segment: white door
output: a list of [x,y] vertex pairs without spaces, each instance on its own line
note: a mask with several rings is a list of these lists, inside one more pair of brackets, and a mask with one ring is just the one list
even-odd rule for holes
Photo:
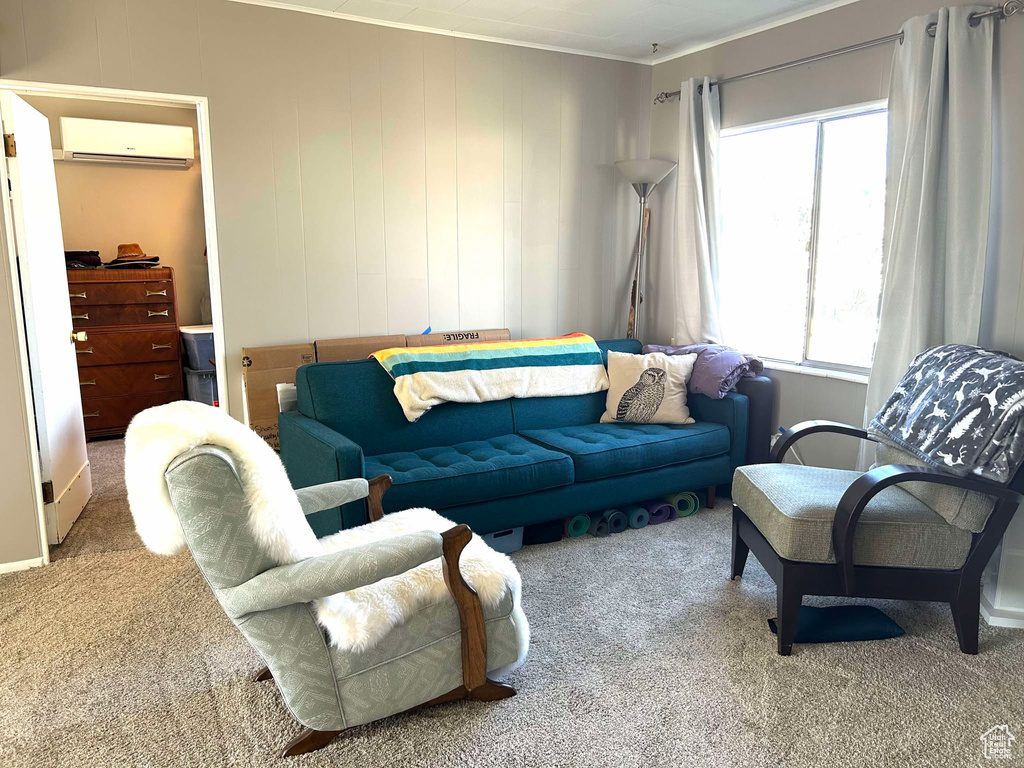
[[61,542],[91,496],[92,490],[73,331],[58,200],[48,120],[14,93],[0,90],[0,120],[5,140],[7,186],[11,194],[3,203],[4,218],[12,224],[5,232],[12,233],[20,278],[48,536],[51,544]]

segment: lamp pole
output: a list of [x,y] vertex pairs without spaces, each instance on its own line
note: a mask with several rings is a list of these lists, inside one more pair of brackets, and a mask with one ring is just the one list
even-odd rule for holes
[[646,257],[649,235],[650,213],[648,202],[650,194],[675,166],[674,162],[655,159],[619,160],[615,165],[631,184],[639,199],[639,216],[637,240],[636,257],[630,294],[630,305],[627,323],[626,336],[631,339],[640,339],[642,324],[641,308],[645,298],[646,280]]
[[648,184],[636,183],[632,185],[639,197],[640,212],[637,241],[636,261],[630,295],[630,308],[627,323],[626,338],[633,339],[641,337],[641,309],[645,297],[646,279],[646,268],[645,259],[650,217],[650,211],[647,205],[648,195]]

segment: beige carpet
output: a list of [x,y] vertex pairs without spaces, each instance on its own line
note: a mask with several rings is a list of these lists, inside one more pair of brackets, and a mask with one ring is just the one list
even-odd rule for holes
[[[287,713],[272,683],[250,682],[260,661],[217,606],[187,554],[165,559],[138,547],[115,478],[98,481],[96,497],[49,567],[0,577],[0,766],[59,766],[416,766],[612,766],[984,766],[979,735],[993,725],[1005,723],[1020,738],[1015,765],[1024,762],[1024,633],[983,627],[981,656],[960,655],[947,607],[927,604],[877,602],[908,631],[903,638],[881,642],[797,647],[793,657],[779,658],[765,620],[774,614],[774,590],[764,571],[753,560],[743,581],[727,581],[729,521],[727,504],[674,523],[599,540],[591,537],[525,549],[513,556],[523,573],[525,606],[533,628],[533,647],[526,665],[510,678],[520,695],[498,704],[457,703],[359,728],[317,753],[280,762],[275,751],[301,729]],[[117,465],[121,445],[112,442],[90,444],[96,467]]]

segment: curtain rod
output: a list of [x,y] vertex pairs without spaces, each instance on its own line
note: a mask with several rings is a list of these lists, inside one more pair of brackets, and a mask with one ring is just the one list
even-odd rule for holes
[[[863,42],[754,71],[713,81],[712,86],[739,81],[785,70],[861,50],[898,41],[902,44],[904,33],[901,31],[894,34],[868,41]],[[996,17],[1003,20],[1018,13],[1024,13],[1024,0],[1009,0],[1002,5],[971,14],[968,22],[974,27],[987,17]],[[654,97],[654,103],[659,104],[680,96],[680,90],[669,92],[661,92]],[[934,36],[936,24],[932,22],[927,29],[928,34]],[[702,93],[704,85],[698,85],[698,93]]]

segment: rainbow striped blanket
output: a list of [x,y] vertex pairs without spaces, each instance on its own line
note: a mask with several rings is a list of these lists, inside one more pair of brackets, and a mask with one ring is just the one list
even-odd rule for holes
[[433,406],[448,402],[475,403],[515,398],[580,395],[607,390],[609,383],[601,352],[593,338],[580,332],[558,338],[385,349],[372,354],[395,381],[394,391],[408,420],[414,422]]

